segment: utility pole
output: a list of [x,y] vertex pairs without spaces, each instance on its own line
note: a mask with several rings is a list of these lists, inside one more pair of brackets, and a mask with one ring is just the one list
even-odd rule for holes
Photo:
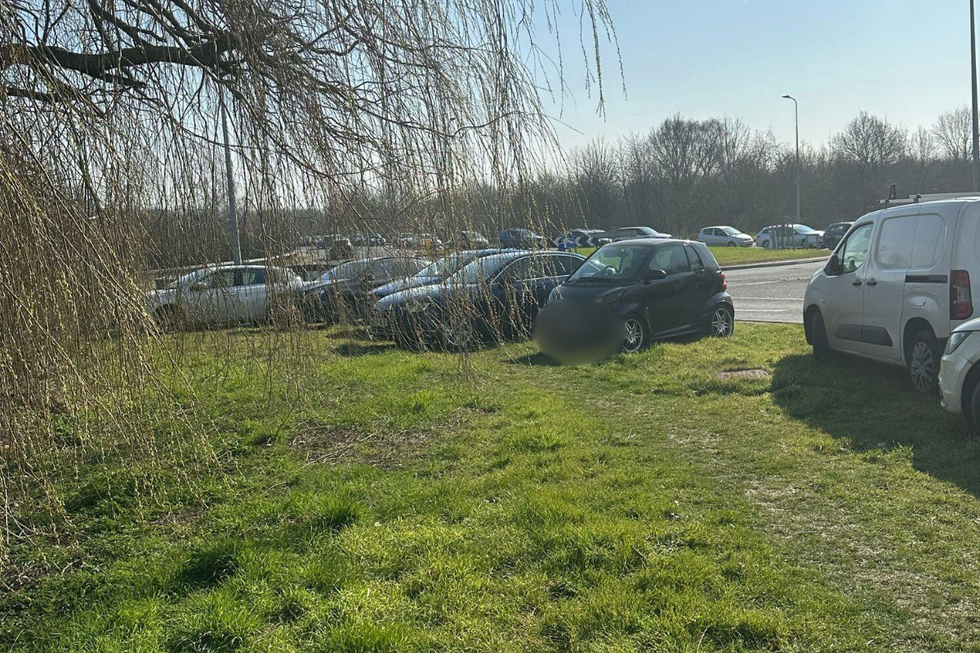
[[240,266],[242,262],[240,240],[237,216],[237,208],[231,152],[229,141],[229,133],[226,107],[224,100],[224,87],[219,83],[218,89],[224,144],[228,201],[229,209],[228,223],[230,243],[232,250],[233,263]]
[[[787,94],[783,96],[783,99],[789,99],[794,102],[795,112],[796,151],[796,224],[801,224],[801,191],[800,178],[801,174],[800,159],[799,131],[798,104],[797,99]],[[795,231],[791,237],[794,249],[795,249]]]
[[977,72],[976,37],[975,16],[975,0],[970,0],[971,53],[972,93],[972,118],[973,152],[973,192],[980,192],[980,131],[978,131],[978,105]]

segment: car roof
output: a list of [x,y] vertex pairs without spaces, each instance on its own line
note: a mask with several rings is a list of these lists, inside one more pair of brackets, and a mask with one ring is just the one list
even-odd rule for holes
[[663,239],[636,238],[617,241],[602,247],[610,247],[626,245],[634,245],[650,247],[657,247],[666,244],[678,244],[703,245],[701,242],[675,238]]

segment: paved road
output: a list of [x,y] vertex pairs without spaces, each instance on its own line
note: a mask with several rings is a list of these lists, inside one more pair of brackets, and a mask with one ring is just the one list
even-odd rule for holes
[[805,289],[810,277],[825,263],[819,262],[774,267],[732,270],[725,273],[730,292],[734,299],[737,319],[746,321],[802,323],[802,306]]

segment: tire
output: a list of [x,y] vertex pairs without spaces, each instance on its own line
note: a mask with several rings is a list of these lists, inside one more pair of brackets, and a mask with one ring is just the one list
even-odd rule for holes
[[186,324],[183,316],[177,307],[173,306],[163,306],[154,311],[154,318],[158,327],[162,332],[169,333],[179,331],[185,328]]
[[813,312],[810,318],[810,330],[813,358],[818,361],[826,358],[830,351],[829,343],[827,337],[825,325],[822,315],[819,310]]
[[635,314],[629,314],[624,319],[626,327],[626,337],[621,350],[626,353],[636,353],[643,349],[648,343],[648,337],[647,328],[642,318]]
[[764,240],[762,245],[764,249],[770,249],[771,247],[771,242],[768,240]]
[[941,356],[938,343],[934,335],[928,329],[918,332],[912,339],[908,350],[907,361],[910,380],[916,392],[923,395],[938,394],[938,375]]
[[711,316],[708,323],[708,333],[711,337],[722,338],[732,337],[735,326],[734,312],[731,308],[725,305],[721,305],[716,307]]
[[974,435],[975,434],[980,434],[980,383],[977,383],[974,388],[970,400],[970,419]]
[[737,245],[735,242],[729,241],[726,246],[731,247],[736,247]]

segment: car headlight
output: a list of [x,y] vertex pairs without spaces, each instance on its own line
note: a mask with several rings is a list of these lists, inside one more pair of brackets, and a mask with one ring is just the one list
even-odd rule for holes
[[604,303],[613,303],[617,301],[622,297],[624,293],[624,289],[619,289],[603,296],[598,299],[599,302]]
[[948,340],[945,353],[947,355],[954,353],[968,338],[973,332],[971,331],[954,331]]

